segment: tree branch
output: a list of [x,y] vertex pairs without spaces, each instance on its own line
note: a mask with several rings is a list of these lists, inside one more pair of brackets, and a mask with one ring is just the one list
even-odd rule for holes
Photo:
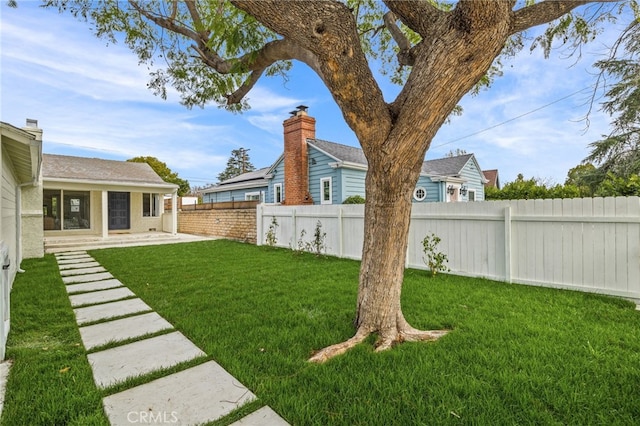
[[412,54],[410,42],[400,29],[395,22],[397,18],[393,12],[389,11],[383,15],[383,21],[385,26],[389,31],[399,48],[397,56],[400,65],[413,66],[415,59]]
[[408,27],[424,38],[427,38],[433,30],[434,23],[448,14],[448,13],[438,9],[429,2],[425,1],[420,2],[413,0],[383,0],[387,7]]
[[[529,6],[523,7],[511,13],[511,17],[510,34],[514,34],[539,25],[555,20],[579,6],[592,2],[592,0],[568,0],[562,1],[548,0]],[[614,0],[603,0],[606,1],[616,1]]]
[[255,18],[264,25],[299,47],[301,51],[308,51],[315,57],[317,65],[314,69],[320,76],[340,108],[346,121],[361,141],[372,140],[383,134],[387,133],[391,126],[391,118],[381,90],[372,73],[361,45],[353,12],[341,1],[289,1],[284,8],[283,3],[277,0],[231,0],[232,4]]

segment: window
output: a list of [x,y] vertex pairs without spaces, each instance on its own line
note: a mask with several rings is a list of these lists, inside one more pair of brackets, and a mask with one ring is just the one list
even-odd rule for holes
[[426,197],[427,193],[424,187],[417,187],[414,191],[413,196],[416,201],[423,201]]
[[245,193],[245,201],[260,201],[260,192],[251,192],[249,193]]
[[61,230],[61,212],[60,210],[61,190],[43,190],[43,214],[44,230]]
[[159,204],[160,206],[159,198],[159,194],[143,193],[143,217],[155,217],[159,216]]
[[321,204],[332,204],[332,177],[324,178],[320,179],[321,199]]
[[473,202],[471,201],[476,201],[476,196],[475,198],[476,193],[475,190],[468,190],[468,201]]
[[87,191],[63,191],[63,229],[90,229],[90,212],[89,207],[90,193]]
[[280,183],[274,185],[274,203],[280,204],[281,202],[282,204],[282,184]]

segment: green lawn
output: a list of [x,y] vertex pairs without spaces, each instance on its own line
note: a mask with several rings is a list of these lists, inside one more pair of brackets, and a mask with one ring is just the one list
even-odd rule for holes
[[[521,424],[635,424],[640,422],[640,314],[630,302],[596,295],[500,283],[441,274],[432,279],[425,271],[407,270],[402,301],[406,318],[417,328],[451,328],[453,332],[434,343],[407,343],[380,354],[374,353],[370,342],[319,366],[305,361],[315,349],[350,338],[353,331],[359,262],[294,254],[288,251],[220,240],[185,244],[97,250],[90,253],[117,278],[249,388],[290,423],[297,425]],[[55,260],[51,257],[22,263],[28,273],[20,275],[14,288],[12,334],[8,356],[15,359],[14,369],[37,370],[39,363],[56,371],[43,379],[10,377],[9,396],[3,423],[22,424],[8,420],[26,410],[46,411],[51,405],[69,405],[66,417],[57,408],[53,423],[44,420],[28,424],[63,424],[76,419],[76,424],[99,423],[99,394],[91,387],[90,370],[82,356],[70,306],[52,301],[65,291],[55,273]],[[43,347],[59,328],[64,340],[58,364],[45,357]],[[80,384],[69,390],[44,391],[66,381],[72,371]],[[24,380],[44,389],[31,397],[20,389]],[[43,298],[52,299],[36,305],[30,300]],[[62,318],[56,329],[52,323],[54,316]],[[58,372],[68,364],[73,366],[66,374]],[[23,343],[31,333],[33,344]]]

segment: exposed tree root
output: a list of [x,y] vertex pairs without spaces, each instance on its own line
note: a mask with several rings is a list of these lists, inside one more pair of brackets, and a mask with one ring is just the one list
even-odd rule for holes
[[[381,335],[376,344],[375,352],[381,352],[389,349],[398,343],[405,342],[434,341],[447,334],[451,330],[432,330],[424,331],[413,328],[403,321],[405,326],[400,330],[385,336]],[[309,362],[318,363],[322,363],[336,356],[343,354],[366,339],[373,332],[369,331],[364,331],[360,328],[355,336],[344,342],[329,346],[315,353],[309,360]]]

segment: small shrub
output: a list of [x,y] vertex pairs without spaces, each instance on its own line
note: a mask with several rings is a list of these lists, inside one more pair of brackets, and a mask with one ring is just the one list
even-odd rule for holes
[[431,276],[435,276],[439,271],[446,272],[450,270],[445,264],[448,263],[448,259],[447,255],[437,251],[437,247],[441,240],[439,237],[432,233],[430,235],[426,235],[422,242],[424,255],[423,260],[431,272]]
[[293,249],[294,253],[299,254],[305,252],[313,253],[319,256],[327,252],[326,239],[326,232],[322,232],[322,225],[321,221],[318,221],[315,228],[313,240],[309,241],[305,241],[304,238],[306,234],[306,230],[303,229],[300,234],[300,237],[297,242],[297,247]]
[[265,236],[265,241],[266,245],[273,247],[277,244],[277,239],[276,232],[279,225],[275,217],[273,215],[271,223],[267,232]]
[[347,197],[343,202],[343,204],[365,204],[365,198],[359,195],[352,195],[354,196]]

